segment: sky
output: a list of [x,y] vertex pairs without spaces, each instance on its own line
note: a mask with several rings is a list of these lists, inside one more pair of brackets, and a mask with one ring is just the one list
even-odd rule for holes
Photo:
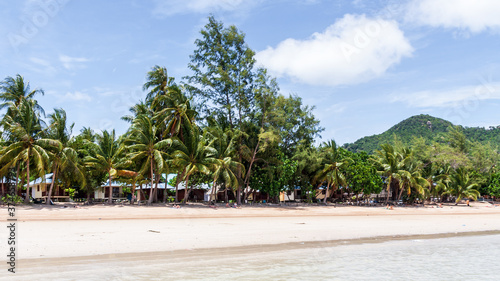
[[210,14],[226,26],[233,25],[246,34],[246,42],[256,53],[257,65],[267,68],[277,80],[282,94],[300,96],[305,105],[314,106],[313,113],[325,129],[319,142],[334,139],[340,144],[353,142],[362,137],[383,132],[402,120],[414,115],[427,114],[445,119],[459,125],[488,127],[500,125],[500,0],[269,0],[86,0],[0,0],[0,80],[20,74],[35,88],[43,89],[46,95],[36,98],[49,115],[55,107],[65,109],[71,122],[75,123],[74,134],[78,134],[81,128],[90,127],[96,131],[115,129],[122,135],[129,125],[121,119],[131,106],[144,99],[146,94],[142,90],[147,72],[155,65],[165,66],[178,83],[192,72],[187,67],[197,39]]

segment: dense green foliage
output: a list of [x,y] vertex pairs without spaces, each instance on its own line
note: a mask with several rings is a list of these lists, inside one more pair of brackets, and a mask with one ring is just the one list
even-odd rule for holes
[[[130,108],[130,115],[121,117],[131,125],[123,135],[117,136],[114,130],[95,133],[89,128],[83,128],[77,136],[72,137],[73,124],[67,124],[66,111],[56,108],[45,123],[45,112],[35,99],[43,90],[32,90],[21,75],[5,78],[0,87],[0,107],[6,109],[0,124],[0,176],[26,187],[26,203],[30,200],[29,181],[53,172],[53,183],[50,188],[49,197],[55,184],[75,196],[91,197],[96,188],[107,184],[108,203],[113,201],[112,181],[130,185],[126,189],[134,193],[136,185],[141,187],[137,195],[151,204],[162,200],[158,186],[166,181],[164,174],[177,174],[169,183],[175,186],[175,202],[187,202],[196,187],[209,185],[211,202],[222,195],[227,202],[231,196],[239,204],[253,195],[263,199],[278,202],[282,192],[297,193],[296,199],[311,202],[324,201],[368,201],[370,196],[385,191],[386,200],[402,200],[410,203],[428,200],[452,200],[457,203],[463,198],[475,199],[479,196],[500,196],[500,174],[496,169],[500,159],[497,148],[500,138],[500,129],[462,128],[444,120],[426,115],[413,116],[380,135],[363,138],[354,143],[339,147],[333,139],[315,147],[314,142],[323,130],[312,112],[314,108],[303,104],[300,96],[280,94],[277,82],[262,68],[254,68],[254,53],[246,43],[244,34],[234,26],[225,27],[212,16],[201,31],[201,38],[195,41],[196,48],[188,66],[193,73],[178,85],[165,67],[155,66],[147,73],[143,88],[146,98]],[[174,192],[163,191],[163,203]],[[142,191],[142,187],[148,187],[148,194]]]
[[[433,141],[444,141],[449,128],[454,126],[451,122],[438,118],[423,114],[421,115],[413,116],[400,122],[381,134],[364,137],[352,143],[343,145],[343,147],[353,152],[365,151],[370,154],[379,148],[381,144],[388,143],[394,144],[395,137],[403,143],[410,143],[414,137],[422,137],[428,145]],[[487,128],[473,127],[463,127],[463,132],[465,136],[469,141],[484,144],[490,143],[495,144],[500,144],[500,128],[494,127]]]

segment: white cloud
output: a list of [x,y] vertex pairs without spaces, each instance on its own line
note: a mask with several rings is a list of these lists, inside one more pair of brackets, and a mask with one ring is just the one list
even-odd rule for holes
[[275,75],[280,76],[288,76],[304,83],[316,85],[336,85],[361,83],[383,75],[390,67],[400,62],[403,57],[411,56],[413,49],[409,42],[399,28],[397,22],[380,19],[368,18],[364,15],[353,15],[347,14],[321,33],[315,33],[307,40],[287,39],[274,48],[270,47],[256,54],[256,59]]
[[416,23],[435,27],[456,28],[467,30],[473,32],[480,32],[487,29],[500,29],[500,1],[496,0],[452,0],[412,0],[407,7],[407,19]]
[[440,90],[430,90],[395,96],[392,97],[392,102],[403,102],[413,107],[426,108],[449,108],[460,107],[464,108],[474,106],[480,101],[500,99],[500,82],[493,82],[489,83],[483,83],[476,85],[459,87],[454,89]]
[[85,93],[79,92],[80,91],[77,91],[73,92],[68,92],[60,98],[64,100],[79,101],[86,101],[90,102],[92,101],[92,97]]
[[24,65],[26,68],[38,73],[41,73],[49,75],[53,75],[57,73],[57,72],[56,68],[52,66],[52,65],[49,61],[39,58],[34,57],[30,57],[29,59],[30,63],[27,63]]
[[81,57],[72,57],[65,55],[59,55],[59,59],[60,61],[67,70],[73,70],[83,68],[85,68],[85,66],[86,65],[82,64],[89,61],[89,59]]
[[196,13],[200,13],[204,14],[212,12],[221,11],[232,11],[244,8],[248,8],[252,7],[262,1],[259,0],[252,1],[236,0],[155,0],[156,4],[154,11],[155,14],[165,15],[169,16],[177,14]]

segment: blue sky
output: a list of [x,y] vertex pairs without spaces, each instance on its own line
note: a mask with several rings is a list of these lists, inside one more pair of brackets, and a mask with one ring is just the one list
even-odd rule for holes
[[322,140],[333,138],[340,144],[354,141],[363,136],[381,133],[405,118],[422,113],[440,117],[465,126],[500,126],[500,0],[411,0],[403,1],[381,0],[342,0],[338,1],[302,0],[136,0],[111,1],[85,0],[30,0],[16,1],[0,0],[0,79],[20,73],[36,88],[43,88],[45,96],[37,98],[48,114],[59,106],[66,110],[71,121],[76,123],[74,134],[84,126],[99,130],[114,128],[122,134],[129,125],[119,118],[128,113],[128,108],[145,97],[142,87],[147,72],[154,65],[165,66],[177,82],[190,73],[187,67],[195,42],[210,13],[227,26],[233,24],[246,34],[246,41],[256,53],[257,63],[267,68],[277,78],[283,95],[295,94],[303,98],[305,104],[316,107],[314,113],[325,129]]

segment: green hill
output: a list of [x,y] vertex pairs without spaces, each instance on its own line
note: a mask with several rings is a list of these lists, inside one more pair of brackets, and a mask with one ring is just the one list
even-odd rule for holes
[[[363,151],[370,153],[380,148],[380,144],[387,143],[393,143],[395,134],[403,143],[407,143],[411,141],[413,137],[422,137],[430,142],[445,134],[452,123],[446,120],[422,114],[423,115],[416,115],[402,121],[381,134],[364,137],[353,143],[345,144],[344,148],[354,152]],[[470,141],[478,141],[482,143],[491,142],[495,144],[500,144],[500,127],[491,127],[487,129],[479,127],[464,127],[464,133]]]

